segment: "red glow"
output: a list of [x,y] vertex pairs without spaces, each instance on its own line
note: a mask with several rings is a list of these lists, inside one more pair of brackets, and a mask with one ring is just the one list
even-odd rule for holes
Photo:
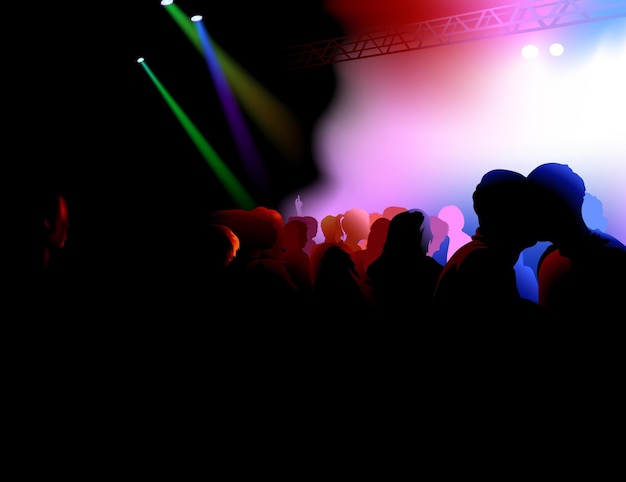
[[380,28],[396,26],[450,16],[485,9],[518,3],[513,0],[477,0],[470,2],[461,2],[457,0],[326,0],[324,7],[333,18],[340,23],[346,32],[351,32],[373,30]]

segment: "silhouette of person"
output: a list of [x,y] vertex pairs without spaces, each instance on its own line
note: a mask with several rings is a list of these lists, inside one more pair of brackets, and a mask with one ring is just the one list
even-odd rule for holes
[[238,254],[227,267],[227,278],[231,289],[229,295],[234,298],[230,304],[229,310],[233,316],[238,313],[246,317],[266,315],[273,319],[293,316],[287,311],[298,308],[301,301],[299,288],[289,272],[285,259],[285,243],[284,222],[279,211],[259,206],[249,211],[241,209],[227,209],[213,212],[209,218],[212,223],[224,224],[231,228],[240,240],[240,248]]
[[327,215],[323,217],[320,223],[320,228],[322,232],[323,238],[323,242],[327,242],[336,243],[343,242],[344,234],[341,225],[341,221],[343,217],[343,214],[336,215]]
[[432,240],[432,234],[430,228],[430,218],[423,210],[413,209],[396,214],[390,221],[385,242],[381,254],[370,263],[366,271],[367,281],[372,287],[372,297],[385,318],[393,320],[399,319],[416,320],[430,312],[434,290],[443,266],[427,254],[428,248]]
[[360,267],[360,272],[365,272],[370,263],[380,255],[387,237],[388,228],[390,223],[390,219],[385,217],[378,217],[371,225],[365,248],[354,253],[353,257],[355,261]]
[[343,244],[322,243],[314,253],[313,266],[314,279],[313,284],[314,313],[319,319],[336,324],[336,328],[344,329],[346,324],[351,326],[365,320],[374,320],[377,315],[373,304],[364,290],[364,282],[357,271],[353,257],[353,252]]
[[471,236],[463,230],[465,223],[465,218],[461,209],[455,205],[446,205],[439,210],[437,216],[448,224],[448,234],[446,260],[447,262],[458,248],[471,241]]
[[185,268],[191,278],[196,282],[202,283],[202,279],[209,279],[219,283],[226,269],[235,258],[240,247],[240,240],[231,228],[223,224],[204,222],[198,222],[198,226],[190,233],[185,243],[187,252],[188,263]]
[[68,265],[62,253],[65,249],[69,227],[69,212],[67,198],[55,184],[42,181],[22,189],[16,198],[22,202],[14,214],[18,217],[12,222],[5,221],[10,228],[12,235],[7,239],[8,245],[2,271],[6,277],[4,285],[8,300],[13,300],[19,303],[22,311],[26,309],[37,309],[49,310],[52,305],[62,302],[69,304],[71,274],[68,271]]
[[[589,228],[606,232],[608,220],[604,215],[603,210],[603,204],[599,198],[585,191],[582,208],[583,219]],[[539,260],[541,256],[550,243],[549,241],[543,241],[539,240],[535,245],[524,250],[522,254],[524,265],[530,267],[534,274],[536,281],[537,275],[537,268]]]
[[369,234],[370,226],[370,220],[369,213],[363,209],[357,208],[351,208],[344,213],[341,222],[342,228],[345,235],[344,244],[354,252],[362,249],[359,244],[362,240],[366,240]]
[[[384,209],[382,213],[376,212],[372,212],[368,215],[370,215],[370,229],[376,220],[380,218],[384,218],[390,220],[397,214],[408,210],[408,208],[400,206],[390,205]],[[360,248],[366,249],[369,238],[369,235],[368,238],[359,242]],[[384,243],[384,239],[381,244],[378,249],[382,249],[382,243]]]
[[303,249],[309,257],[313,248],[317,244],[315,238],[318,232],[318,222],[316,218],[312,216],[306,216],[290,216],[286,221],[297,220],[303,222],[306,226],[306,241]]
[[449,227],[447,223],[437,216],[430,215],[430,224],[433,237],[428,249],[427,255],[433,257],[437,262],[443,266],[447,263],[447,253],[449,242],[448,231],[449,233]]
[[312,292],[312,282],[310,256],[305,252],[307,238],[307,225],[297,217],[292,217],[284,224],[285,239],[284,263],[292,279],[303,293],[308,293]]
[[64,195],[58,192],[49,193],[49,198],[43,202],[44,211],[43,212],[43,226],[45,230],[42,257],[42,268],[49,268],[53,251],[64,248],[67,239],[69,226],[69,216],[68,212],[67,201]]
[[[68,207],[66,197],[52,186],[43,186],[39,185],[27,196],[31,196],[22,207],[23,216],[21,230],[25,237],[22,241],[31,252],[29,273],[41,273],[45,270],[51,268],[51,263],[58,251],[64,247],[68,236],[69,220]],[[21,266],[26,269],[28,265]]]
[[538,303],[549,310],[550,314],[558,320],[579,319],[582,314],[606,320],[622,318],[623,302],[626,291],[626,246],[616,238],[598,229],[591,229],[584,220],[583,205],[586,191],[584,181],[568,164],[546,163],[538,166],[528,174],[535,198],[535,216],[540,240],[550,242],[538,261]]
[[313,247],[317,244],[315,238],[318,233],[319,223],[316,217],[305,215],[303,212],[303,207],[304,203],[301,199],[300,194],[295,198],[296,216],[291,216],[286,220],[288,221],[292,219],[298,219],[304,222],[307,227],[307,239],[304,250],[310,258]]
[[408,211],[408,208],[401,206],[396,206],[390,205],[392,206],[387,206],[383,211],[382,216],[390,220],[397,214],[403,212]]
[[433,301],[436,306],[455,314],[466,316],[470,315],[491,321],[500,320],[504,323],[511,323],[507,318],[537,319],[543,313],[539,305],[521,297],[517,284],[515,266],[523,249],[535,244],[537,240],[532,221],[532,210],[528,207],[532,192],[525,176],[513,170],[494,169],[483,175],[472,196],[474,209],[478,218],[478,226],[470,241],[456,250],[445,266],[439,278]]
[[329,245],[343,245],[343,231],[341,227],[341,221],[343,217],[343,214],[336,215],[327,215],[323,217],[320,223],[320,228],[325,239],[313,246],[310,258],[312,280],[316,278],[322,253],[326,250]]
[[169,282],[162,281],[166,288],[158,294],[159,311],[172,310],[180,320],[206,319],[209,308],[216,309],[220,306],[229,306],[226,301],[231,294],[231,288],[228,268],[235,260],[241,245],[240,239],[230,227],[225,224],[212,222],[202,216],[188,226],[179,230],[181,244],[173,255],[175,262],[169,272]]

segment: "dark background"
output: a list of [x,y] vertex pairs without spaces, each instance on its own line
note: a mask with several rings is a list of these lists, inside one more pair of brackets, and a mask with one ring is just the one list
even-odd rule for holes
[[[206,64],[158,0],[105,5],[82,2],[13,7],[12,17],[23,27],[23,34],[12,39],[13,47],[5,61],[8,82],[5,138],[10,162],[5,163],[11,174],[6,177],[17,210],[32,186],[41,183],[58,186],[68,198],[71,228],[63,256],[81,285],[111,283],[127,289],[158,273],[164,281],[185,243],[186,228],[210,209],[238,207],[224,190],[142,67],[135,60],[145,56],[152,71],[236,175],[239,160]],[[339,36],[343,33],[317,1],[296,4],[254,3],[180,1],[176,4],[188,14],[201,13],[210,36],[298,117],[306,135],[330,100],[335,86],[331,67],[286,71],[284,67],[283,48],[310,41]],[[290,166],[250,123],[261,157],[266,160],[273,184],[272,193],[254,197],[258,204],[273,208],[285,195],[314,180],[318,174],[312,155],[303,163]],[[193,11],[200,4],[206,5],[206,12]]]

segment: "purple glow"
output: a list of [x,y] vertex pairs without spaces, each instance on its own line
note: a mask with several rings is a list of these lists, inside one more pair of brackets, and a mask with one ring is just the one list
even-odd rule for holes
[[235,141],[235,145],[249,177],[253,184],[263,193],[269,191],[269,177],[260,156],[235,97],[229,85],[213,47],[211,38],[200,18],[196,23],[198,33],[201,41],[206,62],[210,72],[230,129]]
[[[431,215],[447,204],[460,206],[466,216],[466,232],[473,232],[476,223],[470,196],[483,173],[492,168],[513,169],[525,174],[543,162],[560,162],[568,164],[585,180],[587,191],[601,200],[607,220],[607,232],[626,242],[626,114],[626,20],[613,20],[446,46],[334,64],[338,85],[335,98],[319,121],[315,133],[316,159],[326,180],[287,197],[280,209],[286,218],[294,213],[294,200],[299,194],[303,202],[303,213],[321,219],[328,214],[336,214],[354,207],[380,213],[389,205],[423,209]],[[520,55],[521,47],[531,43],[536,44],[543,54],[531,62]],[[549,45],[560,42],[565,48],[562,56],[549,55]]]

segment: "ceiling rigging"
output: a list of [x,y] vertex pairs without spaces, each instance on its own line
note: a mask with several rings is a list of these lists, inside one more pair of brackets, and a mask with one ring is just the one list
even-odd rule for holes
[[626,16],[626,0],[526,0],[506,5],[408,24],[297,45],[286,48],[284,52],[284,67],[288,70],[316,67],[347,61],[436,47],[452,44],[575,25],[584,23],[602,21]]

